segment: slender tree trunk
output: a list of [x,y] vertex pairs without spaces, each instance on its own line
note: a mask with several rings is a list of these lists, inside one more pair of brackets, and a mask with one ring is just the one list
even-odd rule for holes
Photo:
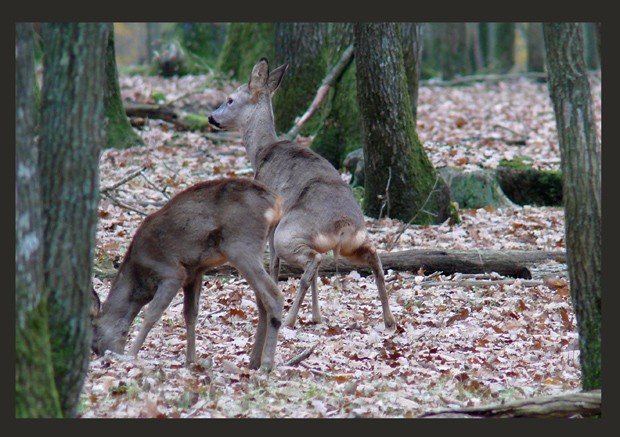
[[527,52],[528,56],[527,61],[527,70],[530,72],[544,72],[545,60],[544,41],[542,31],[542,24],[533,22],[528,24],[527,39]]
[[419,84],[421,73],[421,67],[423,40],[423,23],[400,23],[399,29],[401,46],[403,54],[403,59],[405,66],[407,85],[411,106],[412,114],[415,125],[417,118],[417,107]]
[[577,23],[544,23],[543,28],[546,50],[546,58],[549,75],[548,85],[554,109],[561,152],[561,161],[564,186],[565,222],[567,257],[571,296],[577,319],[580,339],[580,356],[583,390],[601,388],[601,329],[602,325],[601,288],[602,251],[601,216],[601,147],[597,137],[592,111],[590,87],[584,59],[584,43],[581,24]]
[[18,418],[60,417],[61,413],[57,392],[55,387],[51,356],[47,309],[47,298],[43,284],[43,255],[40,188],[37,165],[38,151],[35,141],[35,79],[32,24],[28,23],[16,23],[16,151],[15,222],[16,236],[15,259],[15,326],[16,330],[15,345],[16,358],[15,365],[15,413]]
[[89,307],[92,285],[91,280],[95,238],[96,212],[98,201],[98,155],[103,143],[103,128],[105,73],[105,57],[109,26],[99,23],[45,23],[41,28],[46,47],[44,62],[44,83],[42,91],[39,162],[40,167],[43,220],[43,266],[45,286],[49,292],[48,308],[54,376],[64,417],[76,417],[79,397],[88,367],[91,338]]
[[222,48],[217,61],[217,69],[244,83],[247,81],[254,65],[261,57],[267,57],[270,61],[274,56],[274,23],[257,22],[253,23],[234,22],[227,25],[226,36]]
[[472,72],[466,47],[466,23],[436,23],[439,29],[438,52],[440,63],[440,69],[443,74],[443,80],[451,80],[457,75],[465,76]]
[[114,42],[114,30],[112,22],[103,24],[107,28],[108,36],[106,47],[105,60],[105,73],[106,77],[105,88],[105,134],[104,147],[122,149],[136,145],[144,145],[144,142],[131,125],[124,110],[120,90],[117,69]]
[[[354,25],[355,59],[356,63],[358,100],[362,123],[365,163],[365,185],[364,208],[366,214],[373,217],[387,216],[408,221],[417,215],[417,223],[434,223],[443,221],[448,217],[449,190],[428,158],[417,135],[413,121],[404,70],[402,53],[398,39],[396,25],[392,23],[363,23]],[[437,180],[436,190],[426,202]],[[420,211],[425,204],[424,210],[429,211],[436,216]]]
[[[274,24],[274,33],[275,55],[270,68],[274,68],[284,63],[288,63],[287,79],[282,82],[278,91],[274,97],[274,113],[276,130],[280,132],[288,132],[293,125],[296,117],[300,117],[306,110],[312,101],[326,73],[327,68],[324,58],[321,56],[325,38],[325,23],[299,23],[283,22]],[[316,117],[301,131],[306,133],[316,130]]]

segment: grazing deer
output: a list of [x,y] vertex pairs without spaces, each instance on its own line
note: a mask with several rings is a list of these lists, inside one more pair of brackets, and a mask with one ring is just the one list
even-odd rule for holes
[[244,144],[257,180],[280,194],[284,200],[284,215],[269,237],[271,262],[271,273],[274,280],[278,281],[280,259],[304,269],[298,293],[284,323],[288,327],[294,326],[298,311],[309,286],[312,290],[312,320],[319,324],[322,319],[317,297],[316,282],[318,269],[323,253],[333,250],[335,256],[342,256],[354,263],[370,266],[374,274],[381,302],[385,326],[390,329],[395,328],[396,322],[390,310],[382,265],[365,227],[364,217],[349,185],[343,181],[338,172],[328,161],[307,147],[292,141],[277,141],[272,106],[272,96],[278,87],[288,64],[282,65],[270,73],[268,59],[262,58],[253,68],[248,83],[240,86],[229,97],[225,103],[210,115],[209,123],[219,129],[237,130],[241,132]]
[[268,371],[272,369],[283,306],[283,297],[278,287],[264,269],[263,256],[267,238],[282,215],[283,206],[281,197],[258,182],[243,178],[225,178],[200,183],[188,188],[175,196],[160,210],[148,216],[137,230],[120,266],[107,298],[98,314],[97,307],[98,297],[93,295],[93,351],[99,355],[108,350],[122,354],[131,323],[143,306],[150,302],[143,323],[130,351],[130,355],[136,356],[152,326],[158,321],[181,287],[184,292],[184,314],[187,330],[186,365],[196,361],[195,340],[195,328],[204,271],[229,261],[254,289],[258,311],[258,325],[249,365],[253,369],[261,367]]

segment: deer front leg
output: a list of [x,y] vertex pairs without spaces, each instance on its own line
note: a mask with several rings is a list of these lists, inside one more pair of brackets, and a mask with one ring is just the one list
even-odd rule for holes
[[179,289],[181,288],[182,283],[182,279],[178,278],[169,278],[161,281],[153,299],[149,304],[147,308],[146,314],[138,335],[131,347],[129,354],[136,357],[147,335],[156,322],[160,319],[164,311],[169,305]]

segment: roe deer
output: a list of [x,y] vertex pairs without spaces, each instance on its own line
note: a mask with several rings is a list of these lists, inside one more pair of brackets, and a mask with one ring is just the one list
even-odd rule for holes
[[301,303],[308,288],[312,288],[312,320],[317,323],[322,322],[316,288],[317,271],[322,258],[321,254],[333,250],[335,256],[342,256],[354,263],[368,265],[374,274],[381,302],[385,327],[391,329],[396,327],[396,322],[390,310],[382,266],[375,248],[369,239],[362,212],[348,184],[342,180],[337,170],[325,159],[307,147],[292,141],[277,141],[272,108],[272,95],[279,86],[288,64],[281,65],[270,73],[268,59],[262,58],[253,68],[248,83],[240,86],[229,97],[226,102],[211,114],[209,120],[210,124],[219,129],[237,130],[241,132],[244,144],[257,180],[280,194],[284,200],[284,215],[269,237],[271,262],[271,273],[274,280],[278,280],[280,259],[304,269],[298,293],[284,322],[286,326],[293,327]]
[[[145,218],[136,232],[120,266],[107,298],[98,314],[94,308],[92,350],[100,356],[107,350],[122,354],[131,323],[143,306],[150,302],[143,323],[130,351],[130,355],[136,356],[152,326],[158,321],[181,287],[184,292],[184,314],[187,331],[186,365],[196,361],[195,340],[195,328],[204,271],[229,261],[254,289],[258,311],[258,326],[249,364],[252,369],[260,367],[268,371],[272,369],[278,334],[282,319],[283,297],[278,287],[264,269],[263,256],[268,236],[282,215],[283,205],[281,197],[260,183],[244,178],[225,178],[200,183],[190,187],[176,195],[161,209]],[[94,295],[93,306],[99,300]]]

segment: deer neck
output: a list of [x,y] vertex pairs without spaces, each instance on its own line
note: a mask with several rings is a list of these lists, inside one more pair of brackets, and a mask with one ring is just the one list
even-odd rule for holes
[[270,104],[268,107],[258,107],[250,119],[243,132],[243,143],[249,157],[253,170],[257,172],[257,157],[262,150],[277,141],[277,136],[274,124],[274,118]]

